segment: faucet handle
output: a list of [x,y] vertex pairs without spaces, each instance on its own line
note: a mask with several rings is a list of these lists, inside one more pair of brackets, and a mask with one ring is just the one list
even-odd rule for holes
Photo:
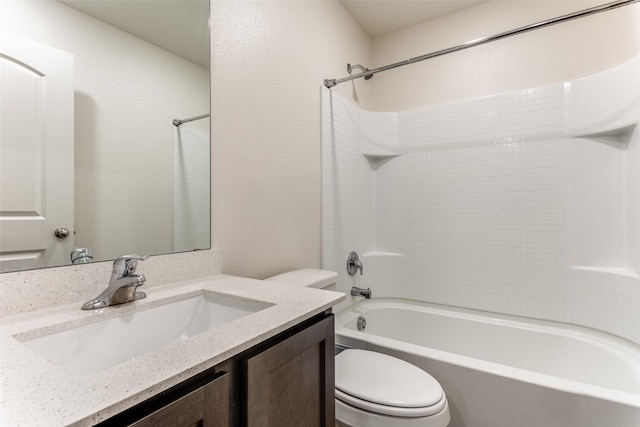
[[347,270],[348,274],[352,276],[356,274],[357,270],[360,270],[360,274],[363,275],[363,264],[359,259],[358,255],[354,250],[348,255],[347,262]]
[[120,256],[120,257],[113,261],[113,273],[122,276],[127,276],[131,275],[135,272],[137,265],[137,261],[141,261],[145,260],[149,258],[149,256],[141,256],[133,254]]

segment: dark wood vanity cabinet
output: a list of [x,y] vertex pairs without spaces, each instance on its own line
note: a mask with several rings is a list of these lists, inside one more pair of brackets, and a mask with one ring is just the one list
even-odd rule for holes
[[128,425],[132,427],[187,427],[206,426],[225,427],[229,426],[229,381],[230,375],[226,372],[221,372],[221,375],[217,377],[207,384],[170,403],[139,420]]
[[146,401],[103,422],[99,426],[170,427],[335,427],[334,380],[334,319],[332,313],[325,313],[300,324]]
[[233,368],[237,365],[231,361],[227,361],[187,380],[99,424],[100,427],[225,427],[236,425],[233,420],[234,408],[238,403],[235,397],[237,393],[234,383],[236,373]]
[[243,390],[245,394],[247,427],[335,427],[334,382],[334,320],[332,314],[307,327],[303,330],[244,359],[244,366],[246,386]]

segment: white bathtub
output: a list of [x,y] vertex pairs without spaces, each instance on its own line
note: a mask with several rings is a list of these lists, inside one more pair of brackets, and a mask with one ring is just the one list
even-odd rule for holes
[[[612,336],[585,328],[509,316],[491,314],[399,299],[375,299],[364,301],[336,315],[336,343],[351,347],[374,350],[393,355],[423,368],[441,383],[449,400],[453,427],[640,427],[640,347]],[[362,316],[367,320],[364,331],[357,330],[357,319]]]

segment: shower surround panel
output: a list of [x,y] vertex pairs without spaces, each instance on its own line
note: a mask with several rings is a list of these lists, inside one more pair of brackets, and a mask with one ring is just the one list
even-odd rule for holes
[[[579,80],[398,113],[366,112],[327,90],[323,90],[323,169],[324,267],[340,272],[339,288],[344,291],[354,284],[372,288],[374,296],[391,296],[578,324],[603,330],[640,343],[640,281],[637,274],[640,269],[640,186],[640,138],[637,125],[640,120],[640,58],[635,58],[617,67]],[[365,275],[354,279],[343,272],[347,252],[357,250],[363,258]]]

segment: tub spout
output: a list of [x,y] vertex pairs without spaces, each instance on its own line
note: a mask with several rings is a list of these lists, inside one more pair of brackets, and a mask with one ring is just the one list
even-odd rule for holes
[[371,290],[368,287],[367,289],[356,287],[355,286],[351,288],[351,295],[354,296],[362,296],[366,299],[370,299],[372,294]]

